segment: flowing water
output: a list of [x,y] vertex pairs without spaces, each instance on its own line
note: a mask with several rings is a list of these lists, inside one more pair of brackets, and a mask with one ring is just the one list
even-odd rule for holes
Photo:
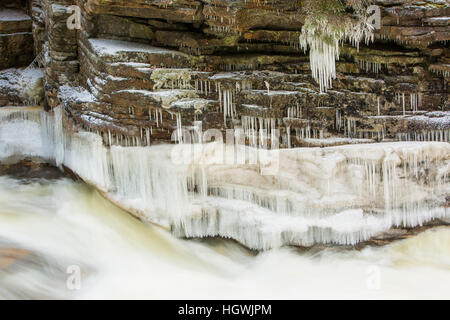
[[[429,230],[417,236],[379,248],[367,247],[362,250],[327,249],[304,252],[293,248],[282,248],[257,254],[249,251],[234,242],[223,240],[182,240],[157,227],[146,225],[111,204],[92,188],[84,184],[66,179],[50,180],[19,180],[3,176],[0,180],[0,298],[56,298],[61,299],[102,298],[202,299],[227,298],[258,299],[333,298],[450,298],[450,228],[444,227]],[[74,283],[72,276],[81,272]]]

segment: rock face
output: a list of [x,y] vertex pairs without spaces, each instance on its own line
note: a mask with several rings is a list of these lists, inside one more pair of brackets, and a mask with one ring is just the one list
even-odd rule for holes
[[[37,59],[34,58],[35,55],[33,46],[34,40],[32,29],[33,23],[31,16],[27,14],[27,6],[26,1],[5,1],[0,8],[0,69],[6,69],[0,71],[0,105],[7,105],[39,104],[43,99],[43,72],[38,67]],[[22,67],[28,67],[31,63],[31,67],[24,69],[16,69]]]
[[[0,49],[19,48],[20,54],[0,54],[0,68],[18,67],[31,60],[30,53],[34,51],[39,66],[45,67],[45,104],[54,109],[62,105],[64,124],[74,130],[94,131],[102,137],[104,146],[147,146],[178,141],[195,142],[201,130],[216,129],[224,136],[227,129],[243,130],[245,144],[256,148],[279,139],[281,149],[394,141],[450,141],[450,122],[448,82],[450,75],[450,6],[447,1],[384,0],[372,1],[381,9],[381,29],[375,30],[373,41],[357,44],[342,43],[332,88],[322,92],[312,76],[311,61],[317,59],[302,50],[299,39],[306,21],[298,0],[238,0],[234,1],[212,0],[29,0],[22,9],[30,15],[13,21],[0,18],[0,32],[7,35]],[[13,78],[8,72],[1,76],[3,100],[18,104],[25,100],[13,90],[6,91]],[[192,221],[192,234],[198,233]]]
[[[181,119],[181,126],[189,130],[196,121],[202,121],[202,129],[215,128],[222,130],[239,127],[248,132],[271,122],[281,133],[283,147],[341,144],[348,138],[380,140],[385,139],[408,140],[447,140],[449,124],[447,111],[449,102],[448,83],[450,68],[450,53],[447,42],[450,38],[450,6],[442,1],[375,1],[381,8],[381,29],[375,31],[375,41],[357,48],[348,44],[342,44],[340,58],[336,65],[337,77],[328,93],[321,93],[311,75],[308,56],[299,48],[298,40],[305,20],[297,1],[279,0],[266,2],[254,1],[154,1],[88,0],[84,1],[62,0],[34,0],[27,3],[32,20],[28,17],[2,23],[0,31],[12,34],[0,48],[18,47],[21,51],[32,52],[30,37],[33,24],[34,50],[46,57],[46,100],[53,108],[62,103],[67,103],[67,113],[81,126],[102,132],[106,136],[108,131],[123,136],[122,140],[140,138],[142,130],[151,127],[153,142],[170,142],[172,129],[177,128],[177,114]],[[76,86],[91,93],[89,101],[70,103],[57,97],[61,85]],[[30,60],[29,55],[3,54],[0,67],[18,66]],[[67,19],[76,12],[70,9],[74,4],[80,8],[81,30],[67,28]],[[82,115],[101,119],[102,127],[96,127],[95,121],[82,122]],[[147,145],[145,139],[136,143]]]
[[[122,140],[139,138],[139,144],[146,145],[147,141],[140,138],[142,129],[151,128],[153,142],[169,142],[172,130],[178,127],[176,114],[181,117],[181,126],[187,129],[194,127],[194,121],[202,121],[203,129],[216,128],[223,130],[229,128],[258,129],[271,121],[281,133],[283,147],[341,144],[336,138],[416,140],[448,140],[448,80],[450,68],[450,55],[447,42],[450,38],[450,7],[442,1],[375,1],[381,8],[381,29],[375,31],[375,41],[367,46],[362,44],[357,48],[344,43],[336,67],[338,74],[331,91],[321,93],[311,75],[308,56],[299,48],[298,41],[304,21],[297,1],[236,1],[231,3],[222,1],[148,1],[92,0],[87,1],[33,0],[32,7],[34,34],[49,58],[46,66],[48,103],[53,107],[66,102],[57,98],[60,85],[78,86],[92,94],[93,100],[68,103],[66,111],[81,126],[102,132],[105,137],[108,131],[121,136]],[[80,8],[82,30],[67,29],[68,8],[76,3]],[[99,127],[95,121],[81,121],[82,115],[102,120]],[[329,139],[320,142],[314,138]]]
[[24,10],[16,9],[0,9],[0,69],[4,69],[12,67],[25,66],[29,64],[33,59],[34,52],[32,46],[29,45],[33,43],[32,28],[32,22],[31,17],[26,14]]

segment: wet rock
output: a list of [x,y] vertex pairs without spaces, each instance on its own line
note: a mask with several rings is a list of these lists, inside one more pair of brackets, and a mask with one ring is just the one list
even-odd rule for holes
[[29,159],[22,160],[17,162],[15,161],[10,164],[6,161],[0,166],[0,175],[7,176],[27,182],[38,180],[42,179],[49,180],[59,179],[65,177],[69,177],[70,175],[64,173],[54,166],[48,163],[41,159],[37,158]]

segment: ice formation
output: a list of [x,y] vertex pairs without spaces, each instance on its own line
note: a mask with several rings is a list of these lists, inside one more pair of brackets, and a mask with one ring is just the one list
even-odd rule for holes
[[335,39],[329,43],[320,38],[315,35],[308,35],[310,36],[300,37],[300,46],[305,50],[309,47],[310,53],[310,65],[313,79],[319,83],[320,91],[323,92],[332,87],[332,80],[336,78],[336,61],[339,57],[339,39]]
[[409,133],[398,133],[397,136],[397,140],[404,141],[429,141],[446,142],[450,142],[450,130],[422,130],[424,131]]
[[16,95],[25,106],[36,106],[42,101],[44,94],[44,70],[40,68],[38,65],[33,62],[30,66],[24,69],[17,69],[13,68],[0,71],[0,78],[1,76],[0,85],[1,89],[6,91],[9,94]]
[[219,86],[219,97],[220,107],[222,111],[223,109],[224,119],[224,124],[226,128],[226,124],[227,118],[231,117],[233,120],[236,114],[236,106],[233,102],[233,91],[228,89],[222,90]]
[[360,68],[369,73],[370,72],[372,72],[378,74],[382,69],[383,64],[381,63],[363,60],[357,60],[358,64],[359,64]]
[[[263,250],[284,245],[308,246],[328,243],[348,245],[367,240],[396,226],[411,227],[419,226],[435,218],[450,217],[445,202],[450,190],[450,144],[443,142],[404,142],[352,145],[322,148],[303,148],[279,150],[268,150],[218,142],[210,143],[163,145],[144,147],[104,146],[101,135],[72,128],[60,106],[50,113],[26,109],[0,109],[0,115],[2,126],[9,125],[8,130],[0,130],[1,157],[11,156],[11,132],[21,131],[16,144],[36,142],[40,156],[70,168],[84,180],[100,189],[106,196],[143,219],[169,228],[178,236],[195,237],[218,236],[233,238],[251,248]],[[245,122],[244,130],[261,129],[269,131],[272,127],[270,119],[253,119],[249,117]],[[36,141],[37,124],[40,124],[41,141]],[[30,152],[30,148],[23,148],[24,153]],[[4,132],[10,132],[7,140]]]
[[449,77],[450,75],[450,70],[449,72],[450,64],[444,64],[442,65],[431,65],[430,67],[430,71],[434,72],[439,75],[441,75],[445,77]]
[[[345,21],[341,25],[337,26],[327,18],[316,16],[308,16],[302,29],[302,33],[299,38],[299,45],[305,52],[309,49],[310,65],[313,79],[319,84],[320,92],[325,92],[332,87],[332,80],[336,78],[336,62],[339,58],[340,53],[339,48],[340,43],[347,41],[352,45],[359,49],[359,45],[363,40],[366,44],[374,40],[373,26],[367,21],[367,17],[360,11],[359,21],[355,22]],[[367,62],[364,67],[373,69],[374,73],[380,70],[378,64],[369,65]]]
[[[416,113],[422,105],[422,94],[420,93],[410,93],[409,102],[410,110],[414,113]],[[400,93],[396,92],[395,95],[396,101],[397,103],[402,105],[402,107],[403,115],[406,115],[408,100],[406,97],[406,93],[402,92]]]
[[260,146],[263,147],[267,146],[267,141],[271,141],[274,140],[276,118],[266,118],[247,116],[241,116],[242,127],[243,131],[246,138],[248,139],[249,143],[252,147],[256,147]]

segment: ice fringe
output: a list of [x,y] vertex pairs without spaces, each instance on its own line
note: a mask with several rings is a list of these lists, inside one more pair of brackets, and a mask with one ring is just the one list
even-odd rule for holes
[[[450,190],[450,144],[435,142],[408,142],[369,144],[323,148],[304,148],[273,151],[279,170],[274,176],[261,175],[259,163],[224,161],[231,152],[255,156],[256,149],[247,147],[225,146],[219,143],[188,145],[183,144],[146,147],[105,147],[100,136],[94,133],[70,131],[64,119],[64,113],[60,106],[53,113],[40,112],[40,119],[24,110],[14,115],[15,120],[30,124],[40,122],[42,135],[42,156],[70,168],[83,179],[146,220],[171,228],[176,235],[190,237],[220,236],[233,238],[250,248],[263,250],[284,245],[301,245],[328,244],[352,245],[369,239],[396,226],[415,227],[436,218],[449,217],[449,211],[444,205]],[[0,119],[11,119],[13,112],[0,110]],[[22,137],[28,133],[22,124]]]

